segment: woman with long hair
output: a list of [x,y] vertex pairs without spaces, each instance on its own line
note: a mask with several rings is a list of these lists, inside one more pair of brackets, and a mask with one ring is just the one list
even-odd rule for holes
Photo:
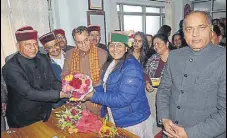
[[133,46],[131,50],[131,51],[134,57],[143,65],[145,64],[146,60],[147,53],[149,48],[148,40],[147,39],[146,34],[145,34],[142,32],[137,32],[134,34],[134,38],[133,36],[134,40]]

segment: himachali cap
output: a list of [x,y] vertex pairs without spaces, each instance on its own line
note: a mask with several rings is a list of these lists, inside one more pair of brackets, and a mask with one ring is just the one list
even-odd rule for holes
[[129,37],[125,34],[116,33],[112,33],[111,36],[111,42],[120,42],[126,44],[128,47],[128,41],[129,43],[128,39],[129,41]]
[[94,25],[90,25],[92,26],[88,26],[87,30],[88,28],[88,33],[90,33],[92,31],[96,31],[100,32],[101,28],[100,30],[100,26]]
[[36,40],[37,40],[38,34],[39,33],[35,30],[33,30],[33,28],[29,26],[25,27],[23,27],[17,30],[15,33],[16,40],[19,42],[20,41],[33,40],[31,39]]
[[65,31],[62,29],[57,29],[53,30],[53,31],[55,35],[60,34],[64,35],[65,37]]
[[49,42],[56,39],[55,34],[53,32],[49,32],[49,33],[42,35],[44,36],[39,37],[39,41],[43,44],[41,45],[44,45]]

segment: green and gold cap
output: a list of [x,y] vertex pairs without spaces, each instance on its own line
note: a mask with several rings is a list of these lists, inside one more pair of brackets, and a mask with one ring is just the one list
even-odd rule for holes
[[128,45],[128,43],[129,37],[127,35],[123,34],[116,33],[112,33],[111,36],[111,42],[120,42],[125,44]]

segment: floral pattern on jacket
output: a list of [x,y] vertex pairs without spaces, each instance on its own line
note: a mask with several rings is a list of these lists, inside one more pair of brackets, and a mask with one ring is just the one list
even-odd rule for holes
[[[157,54],[153,54],[148,60],[145,66],[144,71],[150,78],[154,78],[155,74],[156,70],[157,71],[159,64],[159,63],[161,59],[161,57],[156,53]],[[165,66],[164,67],[162,70],[161,75],[162,77],[163,73]]]

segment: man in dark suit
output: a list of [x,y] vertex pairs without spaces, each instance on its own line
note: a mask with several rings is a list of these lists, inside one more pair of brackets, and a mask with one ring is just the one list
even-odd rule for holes
[[[33,27],[29,26],[25,26],[21,27],[18,31],[31,30],[33,30]],[[10,59],[16,54],[19,52],[14,52],[16,53],[13,53],[9,55],[5,58],[5,62],[6,62]],[[43,47],[39,47],[39,52],[41,52],[43,54],[47,54]]]
[[1,73],[1,113],[2,111],[1,118],[1,132],[6,130],[6,129],[5,114],[7,102],[8,93],[4,79]]
[[52,70],[51,71],[51,66],[47,56],[38,52],[37,37],[37,30],[20,30],[15,32],[15,36],[16,35],[18,51],[3,67],[2,69],[4,80],[5,80],[8,92],[8,101],[6,111],[6,115],[9,127],[14,128],[24,127],[41,120],[47,120],[49,116],[52,109],[52,103],[62,98],[67,97],[62,91],[61,82],[56,79]]

